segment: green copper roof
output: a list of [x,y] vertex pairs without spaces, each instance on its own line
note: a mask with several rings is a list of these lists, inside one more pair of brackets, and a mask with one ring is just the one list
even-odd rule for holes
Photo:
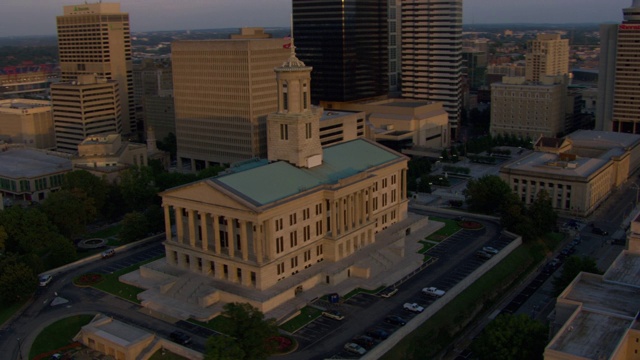
[[280,161],[211,179],[240,196],[257,205],[264,205],[296,194],[321,185],[333,183],[366,170],[389,162],[398,159],[400,155],[375,144],[359,139],[324,148],[322,165],[309,169],[296,167],[284,161]]

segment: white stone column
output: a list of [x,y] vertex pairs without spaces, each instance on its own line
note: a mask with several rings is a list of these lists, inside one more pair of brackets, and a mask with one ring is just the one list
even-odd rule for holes
[[[246,224],[247,224],[245,220],[239,220],[240,229],[240,233],[241,249],[242,258],[244,261],[248,261],[249,251],[247,233]],[[244,276],[244,271],[243,274]]]
[[233,258],[235,255],[235,219],[231,218],[227,218],[227,223],[228,243],[229,247],[228,245],[229,256]]
[[209,242],[208,215],[206,212],[199,212],[200,216],[200,225],[202,237],[202,250],[206,252],[207,251],[208,251]]
[[171,241],[172,239],[171,221],[170,218],[170,205],[163,205],[164,211],[165,231],[165,235],[166,241]]
[[258,264],[262,264],[264,259],[263,258],[263,249],[264,243],[262,227],[260,224],[256,224],[257,229],[257,233],[255,237],[254,236],[254,241],[256,244],[256,252],[257,262]]
[[174,207],[175,211],[176,225],[177,241],[180,243],[184,243],[184,224],[183,213],[184,209],[180,207]]
[[195,247],[196,237],[195,216],[195,210],[189,208],[188,213],[188,219],[189,239],[189,243],[191,247]]
[[213,230],[213,237],[215,253],[216,255],[220,255],[221,253],[220,235],[219,216],[214,214],[212,214]]

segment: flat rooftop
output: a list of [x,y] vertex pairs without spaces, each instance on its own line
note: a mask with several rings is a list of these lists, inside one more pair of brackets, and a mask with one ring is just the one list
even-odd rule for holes
[[579,130],[567,136],[567,138],[572,139],[574,147],[587,147],[601,149],[609,149],[615,147],[620,147],[627,148],[632,146],[640,141],[640,135],[623,133],[602,131],[586,130]]
[[575,164],[575,168],[551,165],[550,164],[554,162],[561,163],[558,155],[552,153],[540,152],[534,152],[526,156],[508,164],[504,165],[502,169],[511,169],[529,172],[534,172],[540,174],[559,175],[564,177],[587,178],[591,175],[596,172],[608,163],[610,159],[596,158],[589,158],[579,157],[574,161],[570,161]]
[[639,291],[637,287],[629,286],[602,280],[601,276],[592,275],[584,276],[584,274],[580,279],[563,298],[569,300],[579,302],[583,304],[583,308],[610,316],[629,317],[633,319],[640,309],[640,296],[638,296]]
[[361,139],[356,139],[351,141],[330,146],[323,149],[323,164],[310,169],[299,168],[284,161],[279,161],[230,174],[209,179],[257,206],[268,204],[300,193],[322,185],[336,183],[340,180],[363,172],[369,169],[401,159],[403,156],[374,143]]
[[93,330],[95,334],[116,344],[123,346],[128,346],[143,340],[152,336],[150,333],[116,320],[112,320],[104,323],[90,324],[86,326],[86,330]]
[[43,152],[31,149],[10,149],[4,152],[0,152],[0,177],[16,179],[23,178],[32,178],[72,170],[72,165],[71,160],[53,155],[49,155]]
[[609,359],[613,352],[631,324],[633,320],[624,318],[611,316],[604,314],[584,310],[579,312],[573,321],[565,327],[564,332],[559,335],[549,346],[550,349],[589,359]]
[[626,284],[640,288],[640,254],[629,253],[625,251],[620,254],[620,255],[605,274],[605,280]]
[[416,108],[427,105],[432,104],[432,102],[426,102],[428,101],[422,102],[402,101],[395,101],[387,103],[380,105],[385,106],[396,107],[411,108]]
[[353,115],[359,113],[356,111],[346,111],[342,110],[338,111],[334,110],[325,110],[322,115],[320,119],[320,121],[322,121],[334,119],[342,117],[347,116]]

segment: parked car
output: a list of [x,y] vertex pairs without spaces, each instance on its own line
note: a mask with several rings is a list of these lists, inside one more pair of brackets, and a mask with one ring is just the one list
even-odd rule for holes
[[438,298],[443,296],[444,294],[445,296],[445,291],[443,290],[441,290],[435,287],[427,287],[422,289],[422,292],[427,295]]
[[351,340],[353,341],[352,342],[357,344],[361,346],[366,349],[370,349],[375,346],[376,342],[375,341],[372,337],[365,335],[361,335]]
[[351,342],[344,345],[344,348],[346,351],[354,354],[363,355],[366,353],[366,349],[365,349],[361,346],[355,343]]
[[378,294],[382,297],[387,298],[388,298],[394,295],[398,292],[398,288],[387,288],[385,289]]
[[366,335],[372,338],[379,340],[384,340],[388,338],[390,334],[386,331],[382,329],[376,328],[377,329],[372,329],[366,332]]
[[492,254],[494,255],[499,253],[499,250],[489,246],[486,246],[482,248],[482,252],[483,251],[487,253]]
[[184,333],[180,331],[175,331],[170,334],[170,336],[171,340],[179,344],[183,345],[187,345],[192,342],[191,341],[191,337]]
[[336,310],[326,310],[322,312],[322,316],[332,319],[340,321],[343,320],[345,316],[340,312]]
[[493,254],[491,254],[481,250],[480,250],[475,253],[476,257],[478,257],[482,259],[489,259],[493,257]]
[[592,229],[592,233],[598,235],[604,236],[608,235],[608,232],[598,227],[595,227]]
[[108,258],[113,257],[116,253],[114,249],[107,249],[101,253],[101,257],[104,259]]
[[47,274],[39,277],[39,286],[43,287],[48,285],[52,280],[52,275],[48,274]]
[[409,311],[417,313],[422,313],[420,312],[424,311],[424,307],[423,307],[416,303],[405,303],[403,306],[404,309]]
[[387,316],[384,320],[385,323],[398,326],[402,326],[406,325],[406,320],[403,318],[399,316],[391,315],[392,316]]

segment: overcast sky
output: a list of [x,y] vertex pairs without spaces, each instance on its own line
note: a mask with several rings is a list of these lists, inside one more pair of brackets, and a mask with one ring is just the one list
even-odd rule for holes
[[[121,9],[130,14],[132,31],[199,29],[250,26],[288,26],[291,9],[291,0],[121,0]],[[464,0],[464,24],[502,23],[598,23],[622,21],[622,8],[631,6],[632,0]],[[0,25],[0,37],[27,35],[55,35],[55,17],[62,14],[63,6],[84,3],[67,0],[3,0]]]

